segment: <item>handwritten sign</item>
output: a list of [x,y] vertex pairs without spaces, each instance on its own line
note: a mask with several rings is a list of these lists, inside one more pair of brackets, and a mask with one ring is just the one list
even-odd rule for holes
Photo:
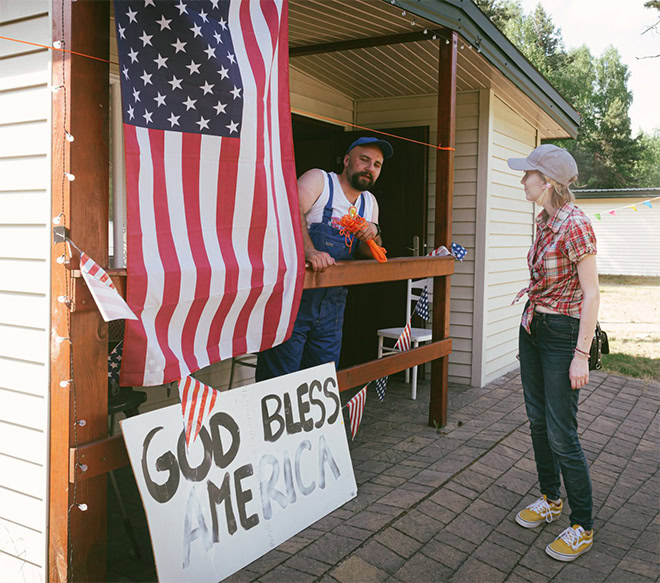
[[240,569],[356,496],[357,490],[346,437],[334,365],[327,364],[318,367],[221,393],[194,443],[187,447],[180,405],[172,406],[124,420],[121,425],[131,463],[146,512],[160,581],[219,581]]

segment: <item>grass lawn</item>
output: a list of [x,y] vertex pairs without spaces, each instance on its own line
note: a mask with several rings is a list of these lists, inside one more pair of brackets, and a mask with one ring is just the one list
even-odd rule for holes
[[600,284],[601,300],[599,318],[602,329],[607,332],[610,346],[610,355],[603,355],[603,366],[606,371],[646,379],[660,380],[660,277],[600,276]]

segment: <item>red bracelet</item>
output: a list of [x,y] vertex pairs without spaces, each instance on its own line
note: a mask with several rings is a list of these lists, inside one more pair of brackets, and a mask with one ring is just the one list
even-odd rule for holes
[[590,354],[586,352],[581,350],[576,347],[573,351],[579,354],[580,354],[589,358],[590,356]]

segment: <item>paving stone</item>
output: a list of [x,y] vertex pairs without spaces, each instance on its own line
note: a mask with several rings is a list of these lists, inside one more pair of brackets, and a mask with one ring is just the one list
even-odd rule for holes
[[464,539],[477,544],[481,543],[489,534],[493,530],[493,526],[483,521],[464,513],[459,515],[451,522],[446,527],[447,530],[459,536]]
[[593,546],[591,550],[580,557],[579,564],[584,567],[602,574],[606,576],[614,570],[620,561],[620,557],[614,555],[601,545],[597,533],[596,534]]
[[377,582],[384,581],[388,578],[388,574],[384,571],[376,567],[356,556],[352,556],[330,572],[335,579],[341,583],[353,583],[357,581],[364,582]]
[[528,550],[528,545],[520,542],[495,530],[488,535],[486,541],[491,542],[516,553],[517,555],[521,556]]
[[457,549],[452,546],[434,539],[425,544],[420,551],[431,558],[442,563],[448,567],[454,570],[458,569],[463,562],[468,558],[468,553]]
[[261,575],[271,570],[290,557],[290,555],[279,550],[274,549],[249,564],[248,569],[252,572]]
[[334,529],[332,532],[337,535],[342,536],[347,536],[347,537],[362,541],[368,538],[373,535],[373,532],[363,529],[347,525],[348,524],[342,524]]
[[316,580],[316,577],[307,573],[288,568],[284,566],[279,566],[271,571],[261,576],[258,580],[267,583],[280,583],[284,581],[292,583],[310,583]]
[[453,583],[473,583],[478,581],[482,581],[492,583],[498,583],[505,580],[506,575],[502,572],[479,560],[471,556],[459,569],[450,580]]
[[492,478],[484,475],[472,469],[467,469],[459,475],[452,479],[451,483],[456,483],[475,492],[480,492],[484,490],[493,483]]
[[527,581],[531,583],[544,583],[550,580],[550,578],[539,573],[535,571],[529,569],[521,565],[519,565],[514,568],[513,574],[518,576]]
[[375,540],[379,542],[391,550],[405,558],[408,558],[416,552],[422,545],[422,543],[392,527],[389,527],[376,535]]
[[398,488],[378,500],[379,503],[400,508],[408,508],[414,505],[426,496],[428,492],[419,492]]
[[430,500],[435,503],[443,506],[455,512],[461,512],[470,505],[471,499],[446,488],[442,488],[436,493],[430,497]]
[[617,568],[611,573],[605,581],[608,583],[650,583],[657,580],[649,578],[636,573]]
[[630,553],[619,563],[618,568],[641,575],[650,579],[658,579],[660,576],[660,569],[657,564],[634,558]]
[[439,532],[434,536],[433,540],[446,544],[466,553],[470,554],[477,548],[476,544],[465,539],[445,529]]
[[409,482],[415,483],[436,488],[439,487],[450,478],[453,474],[452,472],[444,471],[438,471],[427,469],[418,473],[414,476],[410,478]]
[[501,522],[509,512],[507,510],[493,505],[477,498],[465,511],[466,513],[474,517],[484,521],[491,525],[495,526]]
[[565,564],[550,557],[545,551],[545,544],[538,544],[538,540],[537,543],[529,549],[521,559],[519,564],[532,570],[551,578],[557,574]]
[[454,512],[429,500],[426,500],[417,506],[416,510],[425,515],[430,516],[444,525],[453,520],[456,515]]
[[361,542],[354,539],[339,536],[333,533],[328,533],[301,551],[301,554],[332,565],[340,562],[343,558],[354,550]]
[[365,510],[358,513],[349,520],[346,525],[355,527],[370,531],[376,531],[380,529],[392,520],[392,516],[386,514]]
[[601,573],[584,567],[580,558],[580,564],[568,563],[552,580],[553,582],[572,583],[599,583],[605,580],[606,576]]
[[301,555],[297,555],[292,557],[283,564],[286,567],[307,573],[314,576],[320,576],[330,568],[328,564],[317,561],[309,557],[305,557]]
[[428,583],[431,581],[447,581],[454,571],[421,553],[417,553],[398,571],[393,575],[399,580],[408,583]]
[[440,522],[415,510],[414,510],[396,521],[393,526],[397,529],[421,542],[426,542],[432,538],[443,526]]
[[653,518],[647,514],[642,514],[634,511],[624,506],[610,519],[610,522],[628,528],[632,528],[638,530],[643,530]]
[[470,555],[489,565],[505,572],[511,571],[519,561],[522,556],[508,549],[488,541],[485,541]]
[[376,541],[373,540],[356,550],[355,554],[363,559],[370,564],[375,565],[389,574],[393,574],[401,568],[405,562],[405,559],[387,547]]
[[513,491],[519,494],[523,495],[527,493],[533,485],[537,483],[537,476],[534,474],[520,470],[516,468],[511,468],[498,479],[495,483],[498,485]]
[[479,492],[470,489],[458,483],[454,480],[450,480],[444,487],[445,489],[450,490],[472,500],[476,498],[479,494]]
[[508,489],[498,485],[493,485],[479,495],[479,499],[507,510],[517,509],[521,504],[522,499],[521,495]]

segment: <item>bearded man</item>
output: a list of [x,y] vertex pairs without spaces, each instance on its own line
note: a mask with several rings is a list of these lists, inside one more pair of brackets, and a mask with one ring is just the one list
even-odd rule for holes
[[[334,265],[336,260],[354,259],[358,256],[369,258],[371,254],[366,242],[373,239],[378,245],[382,244],[380,228],[378,224],[378,205],[375,197],[368,189],[373,187],[380,174],[384,160],[392,156],[393,148],[387,141],[372,137],[362,137],[353,142],[344,155],[342,174],[315,169],[305,172],[298,180],[299,199],[305,256],[306,261],[314,271],[324,271]],[[256,374],[257,382],[329,362],[338,363],[341,349],[342,330],[347,291],[345,286],[304,290],[292,335],[288,341],[258,354]],[[355,234],[356,242],[349,248],[336,222],[352,210],[365,219],[365,226]]]

